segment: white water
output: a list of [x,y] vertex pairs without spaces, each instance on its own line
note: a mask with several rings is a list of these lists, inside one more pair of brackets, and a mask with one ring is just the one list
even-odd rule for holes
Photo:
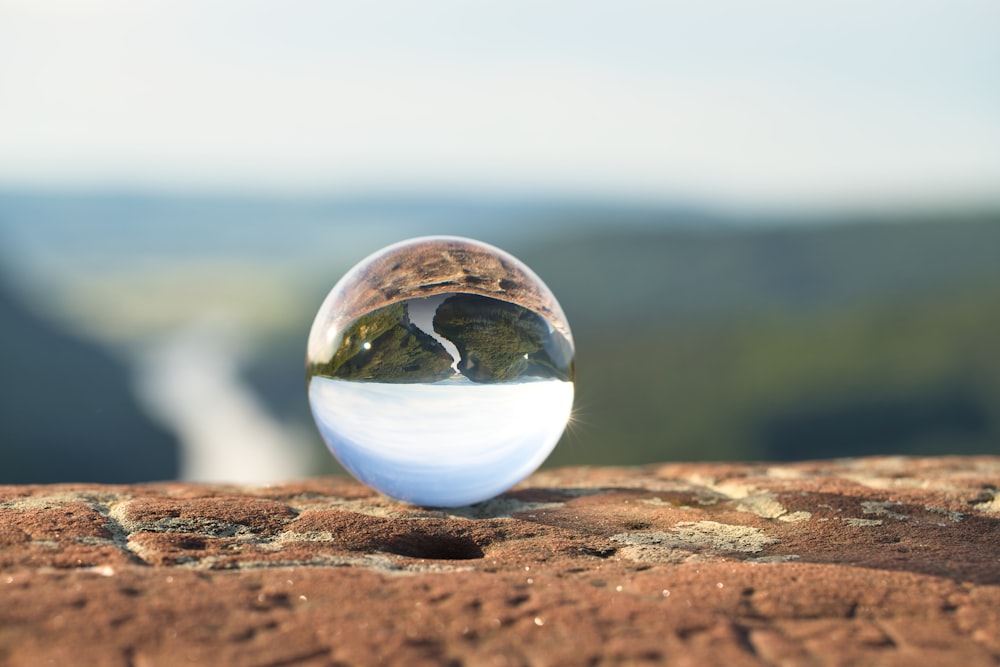
[[221,332],[208,328],[193,328],[155,344],[144,347],[135,365],[136,393],[146,410],[175,434],[181,446],[181,476],[183,480],[255,484],[264,484],[300,478],[310,473],[311,449],[305,436],[273,419],[251,390],[238,376],[238,361],[234,343]]

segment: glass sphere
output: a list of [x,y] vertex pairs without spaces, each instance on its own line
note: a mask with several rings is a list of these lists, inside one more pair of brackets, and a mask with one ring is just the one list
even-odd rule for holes
[[524,264],[504,251],[484,243],[457,237],[425,237],[405,241],[380,250],[357,264],[334,286],[317,313],[307,344],[307,381],[310,406],[320,434],[336,458],[353,476],[387,496],[425,506],[452,507],[483,501],[505,491],[533,472],[550,454],[568,423],[574,395],[574,345],[567,321],[551,290]]

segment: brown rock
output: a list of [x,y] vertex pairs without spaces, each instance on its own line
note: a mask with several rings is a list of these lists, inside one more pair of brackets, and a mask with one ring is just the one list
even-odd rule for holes
[[179,484],[120,487],[81,485],[0,487],[0,665],[56,664],[134,666],[183,665],[601,665],[653,663],[758,665],[960,664],[964,667],[1000,664],[1000,457],[929,459],[881,458],[782,465],[680,464],[630,469],[582,468],[543,471],[498,500],[443,512],[393,502],[345,479],[318,480],[259,489]]

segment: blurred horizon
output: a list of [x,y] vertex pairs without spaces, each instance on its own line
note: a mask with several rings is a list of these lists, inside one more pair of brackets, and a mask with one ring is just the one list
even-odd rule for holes
[[481,4],[447,0],[363,4],[317,0],[173,0],[169,2],[0,0],[0,379],[0,481],[131,481],[174,477],[252,482],[336,471],[308,417],[302,366],[306,333],[322,298],[348,268],[385,244],[432,233],[468,236],[499,246],[524,260],[551,286],[569,317],[578,345],[578,399],[573,424],[548,465],[729,458],[777,460],[882,453],[1000,452],[1000,98],[1000,5],[985,1],[767,2],[646,0]]

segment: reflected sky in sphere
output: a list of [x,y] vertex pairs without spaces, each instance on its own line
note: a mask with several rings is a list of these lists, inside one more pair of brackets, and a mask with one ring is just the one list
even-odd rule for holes
[[424,506],[460,506],[492,498],[525,478],[545,460],[561,436],[570,415],[574,392],[574,383],[555,379],[537,379],[497,384],[478,384],[459,377],[435,383],[405,384],[347,381],[314,376],[309,383],[309,400],[319,431],[345,469],[373,488],[396,498]]
[[310,405],[321,436],[337,459],[357,478],[387,496],[425,506],[460,506],[486,500],[509,489],[534,471],[553,450],[569,420],[574,394],[574,349],[569,325],[555,297],[538,276],[512,255],[482,242],[458,237],[437,236],[411,239],[386,247],[361,261],[336,283],[318,310],[307,343],[306,369]]

